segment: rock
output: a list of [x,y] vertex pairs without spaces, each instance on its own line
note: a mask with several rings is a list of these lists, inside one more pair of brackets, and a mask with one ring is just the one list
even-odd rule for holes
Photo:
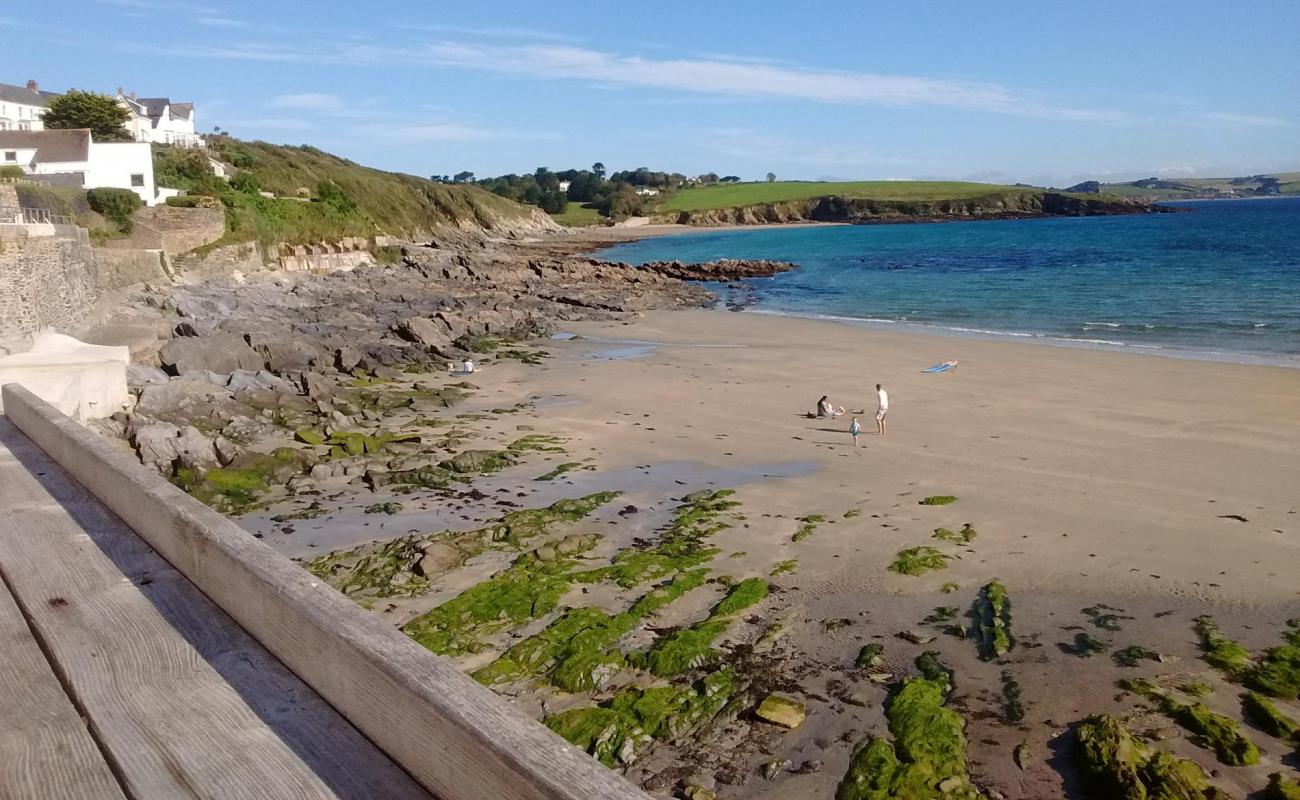
[[296,393],[295,387],[287,381],[266,370],[253,371],[238,369],[231,373],[226,383],[226,387],[233,393],[237,394],[244,391],[268,391]]
[[452,545],[442,542],[430,542],[421,547],[423,555],[415,564],[415,574],[425,577],[429,577],[441,574],[455,568],[459,565],[461,555],[459,550]]
[[337,386],[336,382],[330,377],[318,372],[304,372],[301,376],[301,384],[304,393],[314,400],[328,400],[332,398]]
[[126,374],[128,386],[133,389],[139,388],[149,384],[160,383],[166,383],[170,377],[162,370],[156,367],[137,364],[129,364],[126,369]]
[[950,794],[960,789],[965,785],[965,781],[960,776],[950,776],[939,783],[938,788],[941,793],[946,794]]
[[917,645],[923,645],[928,644],[934,641],[936,637],[924,632],[910,630],[900,632],[896,635],[900,638]]
[[441,350],[451,347],[453,337],[449,336],[445,325],[440,325],[432,319],[421,317],[411,317],[402,320],[394,325],[394,331],[407,340],[423,345],[433,350]]
[[715,791],[701,787],[693,786],[688,786],[683,790],[683,794],[686,800],[717,800],[717,795]]
[[793,699],[770,693],[760,704],[754,713],[761,719],[791,729],[799,727],[805,721],[806,713],[804,705]]
[[278,375],[293,375],[316,365],[325,363],[328,359],[327,351],[318,344],[304,337],[296,337],[287,341],[271,341],[258,344],[257,350],[263,355],[267,369]]
[[242,451],[241,448],[229,439],[223,436],[218,436],[214,443],[215,449],[219,463],[223,466],[227,466],[237,458]]
[[534,556],[538,561],[545,562],[552,562],[556,560],[558,556],[557,548],[551,545],[541,545],[532,552]]
[[792,770],[795,774],[811,774],[820,772],[824,763],[817,759],[810,759],[803,762],[797,767]]
[[189,372],[207,370],[218,373],[229,373],[237,369],[258,370],[264,366],[264,358],[255,351],[239,336],[227,333],[218,333],[204,337],[186,337],[169,340],[160,350],[159,357],[163,368],[172,374],[181,375]]
[[135,410],[137,414],[178,422],[201,418],[210,418],[214,416],[227,419],[252,413],[250,409],[236,402],[226,388],[199,381],[172,380],[164,384],[149,384],[143,388]]
[[218,466],[220,462],[213,441],[192,426],[179,427],[165,422],[154,422],[135,429],[133,439],[142,463],[170,478],[178,466],[190,469],[204,469]]
[[783,760],[777,759],[765,763],[761,768],[762,775],[765,779],[770,781],[774,780],[783,772],[789,769],[792,765],[791,760]]
[[349,373],[357,367],[362,357],[361,352],[354,347],[348,346],[344,346],[336,349],[334,363],[336,368],[342,372]]
[[725,282],[757,277],[770,277],[776,274],[798,268],[795,263],[778,261],[741,259],[721,259],[716,261],[686,264],[676,260],[670,261],[647,262],[639,266],[640,270],[680,280]]
[[687,789],[695,788],[712,792],[716,789],[717,781],[713,775],[706,773],[697,773],[685,779],[683,783]]
[[878,672],[880,673],[868,673],[866,677],[871,682],[877,684],[885,684],[890,682],[894,677],[892,673]]
[[845,694],[840,697],[842,701],[850,705],[861,707],[869,707],[871,704],[871,698],[865,693],[857,691],[853,691]]
[[471,449],[461,452],[443,463],[444,467],[460,474],[468,474],[492,471],[499,468],[504,462],[508,463],[509,456],[503,451]]
[[314,480],[328,480],[334,476],[334,465],[327,463],[319,463],[311,468],[310,475]]

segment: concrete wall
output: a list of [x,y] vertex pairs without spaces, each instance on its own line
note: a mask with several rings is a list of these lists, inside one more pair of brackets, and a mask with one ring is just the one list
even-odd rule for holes
[[211,509],[205,507],[104,439],[77,424],[13,383],[2,388],[5,413],[11,421],[252,636],[413,777],[442,800],[647,800],[648,796],[457,670],[452,663],[431,653]]
[[17,340],[47,327],[67,333],[79,327],[102,291],[95,257],[86,230],[73,226],[51,225],[0,225],[0,342]]
[[[152,154],[149,144],[135,142],[109,143],[91,142],[89,167],[86,171],[86,188],[107,187],[125,188],[134,191],[148,205],[153,205],[156,201]],[[142,176],[142,186],[133,185],[132,175]]]
[[94,248],[94,255],[98,266],[101,289],[105,292],[143,283],[165,284],[171,282],[171,277],[167,269],[164,251],[155,249]]
[[178,255],[215,241],[225,235],[225,212],[223,208],[182,208],[160,205],[138,211],[134,217],[135,227],[130,237],[105,241],[104,247],[112,249],[155,250],[164,250],[171,255]]

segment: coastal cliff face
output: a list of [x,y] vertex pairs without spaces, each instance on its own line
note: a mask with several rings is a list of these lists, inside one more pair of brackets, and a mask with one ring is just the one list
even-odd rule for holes
[[1025,191],[993,194],[974,198],[927,201],[854,199],[832,196],[734,208],[678,212],[657,217],[654,221],[707,227],[714,226],[807,222],[876,223],[1016,218],[1040,216],[1076,216],[1163,213],[1175,210],[1132,199],[1102,196],[1087,197],[1044,191]]

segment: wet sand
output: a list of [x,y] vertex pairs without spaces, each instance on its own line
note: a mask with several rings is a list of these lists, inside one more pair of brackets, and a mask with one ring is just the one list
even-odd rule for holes
[[[620,488],[648,513],[628,524],[607,509],[588,522],[622,542],[652,530],[677,496],[705,486],[735,486],[746,521],[716,536],[715,574],[766,577],[779,561],[797,560],[797,571],[772,579],[775,592],[727,634],[731,643],[750,642],[771,620],[786,619],[791,631],[778,669],[809,708],[809,721],[791,733],[764,726],[740,740],[657,747],[627,773],[636,780],[714,770],[720,756],[743,765],[744,785],[718,785],[723,798],[831,797],[855,746],[871,732],[882,732],[885,688],[848,669],[862,644],[885,644],[884,673],[908,674],[921,651],[935,649],[957,674],[953,706],[965,714],[973,778],[1007,798],[1067,797],[1073,790],[1062,732],[1090,712],[1137,713],[1138,728],[1162,733],[1165,748],[1219,771],[1218,783],[1241,797],[1292,757],[1278,742],[1249,729],[1265,758],[1253,768],[1224,768],[1163,716],[1147,714],[1114,687],[1118,677],[1148,677],[1170,686],[1196,679],[1217,688],[1206,704],[1239,720],[1238,690],[1199,659],[1191,620],[1211,613],[1226,633],[1254,651],[1276,644],[1286,620],[1300,613],[1300,371],[863,329],[832,322],[713,311],[653,312],[629,323],[576,323],[578,338],[539,343],[554,356],[539,367],[496,361],[476,375],[471,411],[532,400],[530,411],[492,421],[484,434],[508,440],[520,422],[569,439],[567,459],[592,467],[540,484],[533,478],[553,465],[538,460],[475,484],[484,493],[520,493],[526,507],[605,488]],[[980,587],[995,578],[1007,585],[1019,645],[996,664],[979,660],[975,644],[921,621],[937,607],[954,605],[963,619]],[[405,512],[364,527],[355,514],[299,523],[292,546],[268,534],[267,541],[301,556],[306,536],[325,549],[376,537],[379,522],[397,534],[449,525],[446,508]],[[914,578],[887,571],[898,550],[928,544],[954,557],[947,568]],[[1112,650],[1139,643],[1163,656],[1134,668],[1119,667],[1105,651],[1087,658],[1069,651],[1079,633],[1092,635]],[[837,405],[864,409],[862,447],[853,448],[846,416],[829,422],[803,416],[824,393]],[[752,773],[772,758],[820,762],[820,769],[767,781]],[[1003,671],[1019,681],[1026,713],[1022,723],[1001,720]],[[715,597],[698,591],[674,605],[665,625],[697,619]],[[888,436],[873,435],[876,382],[891,392]],[[969,523],[979,534],[969,545],[936,541],[931,532]],[[1101,604],[1117,609],[1117,630],[1096,627],[1081,609]],[[811,537],[793,542],[799,516],[824,515]],[[460,514],[465,528],[500,511],[482,503]],[[426,609],[468,584],[459,578],[419,604]],[[1010,751],[1024,740],[1037,756],[1022,771]],[[950,374],[922,374],[922,368],[953,357],[962,363]],[[540,696],[524,693],[516,700],[527,713],[541,713]],[[922,646],[896,637],[905,630],[937,637]],[[588,701],[547,694],[548,710]],[[951,506],[918,505],[929,495],[955,495]],[[501,564],[484,561],[468,579],[481,580]],[[575,593],[569,605],[594,602]],[[865,705],[844,702],[854,692]]]

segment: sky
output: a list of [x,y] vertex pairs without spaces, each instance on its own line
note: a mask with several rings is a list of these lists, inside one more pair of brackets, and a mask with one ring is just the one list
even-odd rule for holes
[[217,126],[242,138],[315,146],[370,166],[427,176],[468,170],[483,176],[605,164],[611,171],[641,167],[693,175],[708,172],[758,180],[769,171],[784,179],[958,179],[1065,186],[1080,180],[1230,176],[1300,169],[1300,0],[1041,2],[852,1],[804,2],[563,2],[344,2],[340,0],[73,0],[0,6],[0,82],[19,84],[35,78],[44,90],[130,91],[195,103],[201,132]]

